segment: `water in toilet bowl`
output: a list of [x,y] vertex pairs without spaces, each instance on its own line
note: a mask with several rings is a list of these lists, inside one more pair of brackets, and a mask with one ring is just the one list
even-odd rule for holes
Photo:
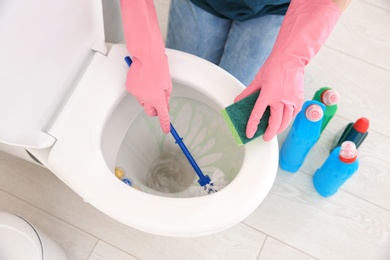
[[[176,193],[179,195],[189,197],[194,196],[196,197],[211,194],[206,187],[201,187],[198,182],[198,179],[188,161],[183,154],[169,153],[162,153],[152,164],[149,169],[146,181],[146,186],[160,192],[171,193]],[[211,182],[216,191],[223,189],[229,182],[225,179],[225,174],[219,169],[216,168],[212,170],[208,170],[211,177]]]
[[[196,174],[171,135],[165,135],[161,130],[157,118],[150,117],[141,112],[131,124],[123,140],[116,159],[116,165],[125,169],[127,177],[131,178],[135,186],[142,191],[160,196],[175,197],[195,197],[204,195],[201,191]],[[172,122],[183,138],[187,147],[205,175],[209,175],[213,182],[217,182],[219,186],[224,187],[234,179],[242,165],[244,154],[242,147],[237,146],[230,132],[218,111],[197,100],[181,97],[172,97],[170,104],[170,114]]]
[[175,193],[180,192],[186,189],[193,183],[195,179],[195,175],[190,171],[192,170],[187,160],[184,155],[176,153],[170,152],[164,152],[156,158],[150,166],[149,169],[146,180],[146,186],[161,192],[171,193]]

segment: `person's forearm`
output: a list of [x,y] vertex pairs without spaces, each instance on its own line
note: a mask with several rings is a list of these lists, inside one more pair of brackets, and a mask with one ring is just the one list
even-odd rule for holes
[[333,1],[339,8],[342,13],[348,6],[352,0],[333,0]]
[[165,48],[160,30],[156,11],[154,5],[153,0],[120,0],[124,32],[127,48],[133,59],[135,58],[141,61],[145,59],[155,58],[153,56],[157,53],[164,53]]

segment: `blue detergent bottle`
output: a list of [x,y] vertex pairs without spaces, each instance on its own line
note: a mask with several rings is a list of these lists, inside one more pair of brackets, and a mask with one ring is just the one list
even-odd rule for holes
[[280,152],[279,165],[281,169],[294,173],[301,167],[308,153],[318,140],[320,136],[322,123],[325,107],[325,105],[317,101],[309,100],[304,103],[302,110],[298,113],[290,130],[281,148]]
[[324,197],[328,197],[335,194],[342,185],[356,172],[358,168],[359,162],[357,158],[357,149],[355,144],[351,141],[344,141],[341,146],[333,150],[327,159],[324,163],[315,173],[313,177],[313,183],[315,188],[320,195]]

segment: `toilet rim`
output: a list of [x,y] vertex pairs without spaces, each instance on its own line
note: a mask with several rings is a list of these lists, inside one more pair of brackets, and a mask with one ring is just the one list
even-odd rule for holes
[[[67,183],[88,203],[117,220],[130,226],[146,232],[162,235],[182,236],[203,235],[226,229],[236,224],[244,219],[258,207],[268,193],[275,179],[275,175],[269,176],[258,173],[262,172],[271,173],[277,166],[277,162],[262,166],[256,157],[257,146],[254,142],[247,144],[243,166],[237,176],[227,187],[216,193],[207,196],[188,198],[174,198],[162,197],[146,193],[130,187],[118,180],[104,162],[103,154],[98,151],[90,151],[88,158],[84,163],[70,168],[79,174],[78,178],[66,179]],[[269,154],[277,154],[277,142],[274,138],[266,147],[265,152]],[[92,185],[87,187],[79,184],[88,182]],[[257,162],[255,166],[247,161]],[[94,174],[84,174],[89,172]]]
[[[49,155],[49,168],[86,201],[106,214],[123,223],[143,231],[160,235],[175,236],[193,236],[209,234],[226,229],[240,222],[258,207],[268,193],[275,179],[278,161],[278,147],[276,138],[269,142],[264,142],[261,137],[245,145],[245,154],[242,168],[234,180],[226,187],[217,193],[208,196],[189,198],[175,198],[161,197],[145,193],[130,187],[124,184],[116,178],[105,162],[101,148],[101,140],[104,128],[111,111],[116,106],[126,93],[123,87],[127,69],[122,59],[114,62],[123,62],[118,73],[123,74],[117,88],[104,89],[99,97],[89,100],[90,111],[86,109],[79,111],[76,105],[75,112],[80,121],[70,122],[71,127],[68,131],[64,131],[64,137],[57,140]],[[221,107],[225,106],[242,90],[243,86],[229,74],[216,66],[192,55],[172,50],[167,50],[172,80],[193,87],[214,99]],[[84,140],[73,139],[72,134],[82,131],[88,132],[93,128],[97,131]],[[225,93],[221,95],[217,85],[233,84],[234,92],[228,94],[228,101]],[[125,46],[114,46],[111,51],[119,57],[126,53]],[[209,82],[202,77],[199,68],[213,74],[214,82]],[[89,91],[79,92],[77,99],[81,102],[88,98]],[[101,116],[97,117],[91,116],[95,106],[100,108]],[[259,161],[259,157],[268,163],[262,165]],[[88,119],[88,123],[84,121],[83,116]],[[112,76],[118,78],[116,74]]]

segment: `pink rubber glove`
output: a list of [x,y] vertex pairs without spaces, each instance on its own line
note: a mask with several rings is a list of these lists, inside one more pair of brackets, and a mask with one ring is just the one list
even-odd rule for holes
[[151,116],[158,116],[162,130],[167,134],[170,130],[169,107],[169,101],[172,88],[172,84],[164,44],[158,23],[157,14],[152,0],[120,0],[124,32],[127,48],[132,57],[132,64],[127,74],[126,86],[129,92],[136,97],[139,103],[143,106],[145,113]]
[[341,12],[337,6],[330,0],[292,0],[282,24],[277,38],[271,54],[260,69],[252,83],[234,100],[236,102],[257,91],[261,90],[260,94],[253,109],[247,124],[246,134],[249,139],[254,135],[261,118],[267,106],[270,106],[271,114],[269,120],[269,124],[264,134],[263,139],[268,141],[287,128],[294,116],[301,110],[304,99],[304,67],[319,50],[326,40],[337,22]]

